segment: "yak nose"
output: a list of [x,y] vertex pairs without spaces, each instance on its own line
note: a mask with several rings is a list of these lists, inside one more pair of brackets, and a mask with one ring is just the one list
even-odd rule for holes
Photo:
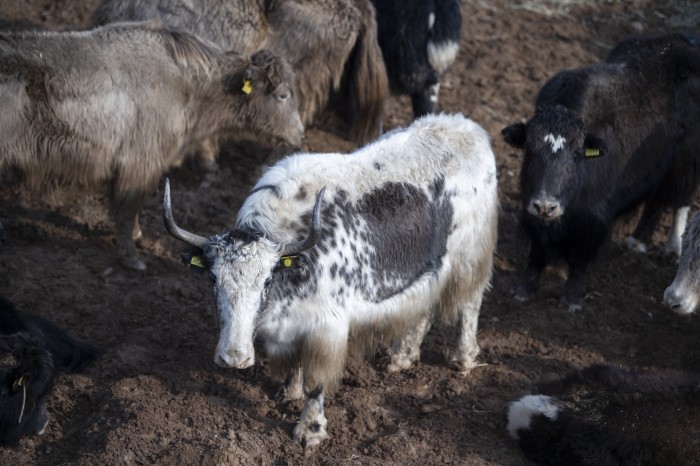
[[531,200],[527,210],[533,215],[549,220],[558,217],[563,214],[563,210],[560,204],[556,199],[551,198],[540,197]]
[[672,285],[666,288],[664,295],[664,301],[666,305],[670,307],[673,311],[678,312],[681,307],[681,298],[676,292]]
[[214,359],[215,364],[221,367],[228,368],[244,369],[254,365],[254,355],[249,355],[245,353],[234,350],[226,352],[217,352]]

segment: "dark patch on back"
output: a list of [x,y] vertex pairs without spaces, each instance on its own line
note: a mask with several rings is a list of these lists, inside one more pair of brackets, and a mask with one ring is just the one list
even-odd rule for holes
[[382,169],[382,165],[380,163],[376,162],[373,164],[374,168],[378,171],[381,171]]

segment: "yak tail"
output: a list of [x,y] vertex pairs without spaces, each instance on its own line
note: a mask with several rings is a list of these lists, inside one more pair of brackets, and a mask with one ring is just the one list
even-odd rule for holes
[[29,328],[29,333],[33,335],[40,334],[46,347],[52,355],[54,360],[54,366],[59,372],[76,373],[81,372],[99,356],[100,351],[96,348],[75,338],[59,327],[51,322],[38,316],[27,316],[26,321]]
[[376,138],[381,132],[383,120],[385,103],[389,93],[387,73],[377,37],[378,31],[374,8],[368,0],[356,2],[361,11],[361,16],[363,20],[355,45],[345,66],[343,89],[341,93],[347,99],[343,108],[343,117],[350,126],[350,139],[357,144],[364,144]]

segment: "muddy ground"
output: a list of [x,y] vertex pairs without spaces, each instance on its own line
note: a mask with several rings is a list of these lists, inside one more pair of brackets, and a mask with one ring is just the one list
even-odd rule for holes
[[[621,240],[633,229],[633,218],[619,224],[611,242],[589,274],[590,294],[583,311],[573,314],[557,304],[567,274],[561,268],[549,268],[538,297],[526,305],[512,299],[511,292],[528,246],[517,235],[519,155],[500,140],[500,129],[530,115],[537,89],[556,71],[601,60],[617,40],[629,34],[698,27],[698,7],[691,2],[613,1],[546,2],[465,0],[462,6],[464,25],[460,55],[442,83],[441,108],[447,112],[463,112],[484,126],[492,135],[499,169],[501,207],[497,256],[493,285],[482,307],[478,337],[483,365],[464,377],[448,368],[442,355],[454,337],[450,329],[433,329],[424,344],[421,362],[405,373],[387,374],[382,369],[382,353],[351,356],[340,389],[325,403],[331,437],[308,456],[290,437],[302,403],[280,407],[273,398],[280,383],[263,363],[242,371],[220,369],[212,361],[218,334],[207,278],[185,269],[179,261],[180,244],[165,233],[161,217],[161,192],[153,192],[141,216],[145,237],[140,247],[149,269],[142,273],[125,270],[115,262],[114,236],[101,198],[90,194],[67,200],[60,194],[42,200],[28,194],[7,176],[0,179],[0,215],[7,229],[7,242],[0,250],[0,293],[23,309],[44,315],[105,350],[101,359],[84,374],[62,378],[50,400],[51,423],[44,436],[24,439],[17,450],[0,450],[0,465],[247,464],[421,464],[518,465],[527,463],[504,429],[507,402],[529,391],[535,382],[586,364],[605,361],[635,367],[663,367],[700,371],[700,318],[675,316],[663,306],[661,295],[675,273],[675,262],[659,252],[671,219],[667,214],[655,237],[653,253],[642,255],[625,250]],[[186,167],[170,172],[179,223],[201,234],[213,234],[231,226],[237,210],[259,173],[264,157],[227,150],[220,156],[221,171],[208,188],[201,188],[202,175]],[[28,21],[49,28],[86,27],[96,0],[0,0],[0,18]],[[348,151],[353,145],[320,129],[308,130],[306,148],[312,151]],[[393,98],[388,107],[387,128],[407,124],[411,113],[407,98]]]

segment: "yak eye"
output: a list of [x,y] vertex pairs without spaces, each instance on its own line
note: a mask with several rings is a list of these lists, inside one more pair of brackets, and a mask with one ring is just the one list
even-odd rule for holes
[[284,101],[288,100],[291,95],[290,91],[283,91],[285,92],[280,92],[276,94],[277,99],[281,101],[282,102],[286,102]]

